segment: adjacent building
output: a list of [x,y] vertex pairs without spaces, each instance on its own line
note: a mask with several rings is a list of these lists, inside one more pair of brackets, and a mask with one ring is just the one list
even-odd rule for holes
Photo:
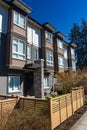
[[29,7],[24,3],[20,0],[14,0],[6,2],[6,0],[1,0],[0,3],[0,93],[3,94],[15,94],[24,96],[28,96],[43,97],[46,93],[50,93],[52,88],[54,84],[54,73],[59,72],[63,72],[69,69],[69,68],[73,68],[74,71],[76,66],[75,63],[75,53],[74,48],[75,48],[73,44],[68,44],[64,41],[65,37],[61,32],[54,33],[55,27],[53,27],[50,23],[46,22],[46,23],[42,25],[28,15],[32,12],[32,11],[30,7]]

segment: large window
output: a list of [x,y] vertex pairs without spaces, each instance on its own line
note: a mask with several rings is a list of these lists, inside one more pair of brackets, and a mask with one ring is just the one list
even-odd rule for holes
[[45,90],[47,88],[49,88],[49,77],[44,77],[44,86]]
[[31,46],[27,46],[27,59],[31,59]]
[[38,50],[39,52],[38,48],[35,47],[34,50],[34,60],[38,60],[39,56],[39,54]]
[[46,52],[46,62],[48,66],[53,66],[53,52],[48,50]]
[[60,68],[64,68],[64,58],[62,56],[58,56],[58,63]]
[[57,47],[61,48],[62,49],[63,49],[63,45],[62,40],[61,42],[58,38],[57,41]]
[[8,76],[8,92],[19,92],[20,90],[20,76]]
[[51,33],[46,31],[45,34],[46,39],[51,43],[52,43],[52,34]]
[[24,60],[25,60],[25,42],[19,39],[15,38],[13,38],[13,48],[12,57],[17,59]]
[[14,23],[23,28],[25,28],[26,24],[26,21],[24,16],[19,13],[15,11],[14,12]]

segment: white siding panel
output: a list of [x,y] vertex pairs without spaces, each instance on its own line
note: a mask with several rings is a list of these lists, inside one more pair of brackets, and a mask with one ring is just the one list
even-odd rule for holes
[[27,42],[31,44],[32,44],[37,47],[41,47],[41,31],[32,25],[30,25],[32,24],[28,25],[27,30]]
[[32,42],[33,35],[32,26],[30,24],[27,28],[27,42],[31,44],[32,44],[33,40]]
[[68,47],[64,46],[64,58],[67,59],[68,59],[67,52],[67,48]]
[[41,35],[40,30],[34,27],[33,30],[33,44],[38,47],[42,46],[41,45]]
[[0,15],[0,32],[2,32],[2,15]]
[[4,33],[7,33],[7,29],[8,19],[8,11],[2,7],[0,7],[0,31]]

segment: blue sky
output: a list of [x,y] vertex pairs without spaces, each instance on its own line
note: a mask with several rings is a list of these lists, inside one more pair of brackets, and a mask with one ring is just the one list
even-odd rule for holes
[[80,22],[81,24],[81,20],[83,17],[86,21],[87,19],[87,0],[21,0],[24,2],[29,5],[32,9],[32,12],[30,16],[32,17],[42,24],[48,21],[51,24],[56,28],[56,31],[60,31],[67,36],[68,36],[68,34],[74,22],[79,24]]

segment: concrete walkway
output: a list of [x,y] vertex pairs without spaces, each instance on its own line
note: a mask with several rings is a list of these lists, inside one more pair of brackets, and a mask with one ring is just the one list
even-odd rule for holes
[[87,130],[87,110],[84,114],[76,123],[70,130]]

